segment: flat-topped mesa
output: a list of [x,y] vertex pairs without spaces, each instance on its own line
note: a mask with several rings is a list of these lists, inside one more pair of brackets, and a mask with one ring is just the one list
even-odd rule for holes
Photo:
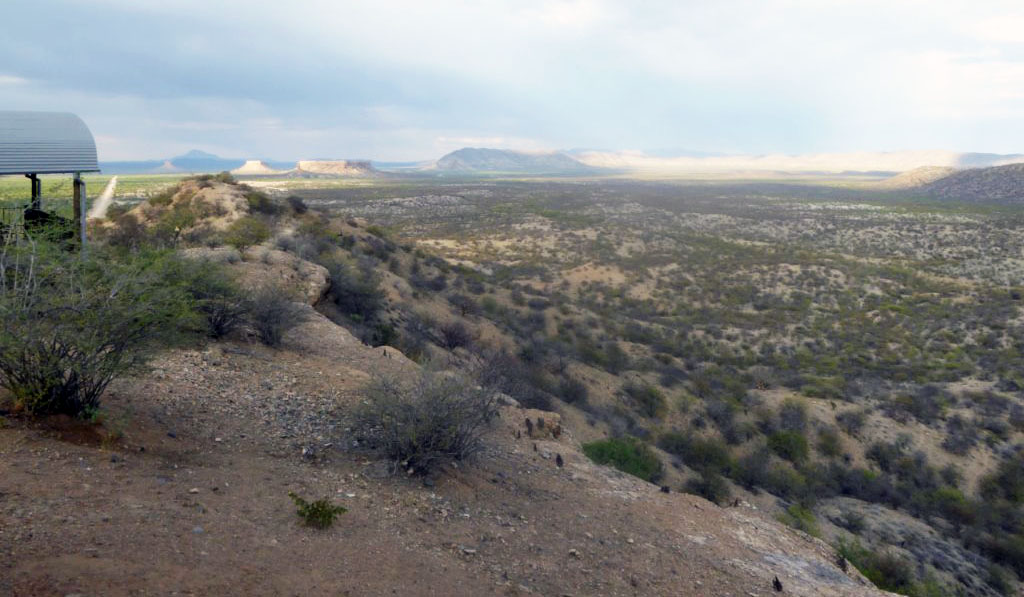
[[341,160],[301,160],[297,162],[297,170],[301,172],[316,174],[325,174],[347,176],[362,176],[375,174],[376,170],[369,161]]
[[247,160],[241,167],[231,170],[231,174],[240,175],[248,175],[271,174],[279,172],[262,160]]

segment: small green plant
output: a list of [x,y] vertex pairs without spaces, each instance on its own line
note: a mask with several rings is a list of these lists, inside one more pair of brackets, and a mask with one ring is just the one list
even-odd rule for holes
[[806,438],[800,433],[796,431],[777,431],[768,437],[768,447],[774,452],[783,458],[792,462],[801,462],[807,459],[809,450]]
[[635,476],[650,482],[657,482],[663,475],[663,465],[655,452],[646,444],[632,437],[613,438],[591,442],[582,446],[584,453],[593,461],[599,464],[611,465],[619,470]]
[[333,505],[328,499],[321,499],[311,502],[307,501],[293,492],[287,493],[297,507],[297,513],[307,526],[322,529],[329,528],[333,523],[338,515],[346,513],[347,509],[341,506]]

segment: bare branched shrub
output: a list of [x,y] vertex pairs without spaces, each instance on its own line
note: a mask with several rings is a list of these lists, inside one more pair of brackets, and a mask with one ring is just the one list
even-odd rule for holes
[[497,413],[496,392],[482,388],[467,379],[451,374],[427,370],[410,383],[387,377],[377,377],[366,387],[366,399],[356,413],[354,428],[361,440],[404,468],[423,474],[446,462],[467,459],[482,449],[482,434]]
[[261,341],[268,346],[276,347],[280,345],[284,333],[303,322],[306,317],[305,311],[300,304],[295,302],[288,292],[272,284],[268,284],[256,290],[249,304],[249,313],[250,323]]
[[474,339],[474,335],[471,329],[466,325],[460,321],[456,321],[444,324],[440,328],[441,342],[443,347],[450,350],[462,347],[467,347],[471,345]]

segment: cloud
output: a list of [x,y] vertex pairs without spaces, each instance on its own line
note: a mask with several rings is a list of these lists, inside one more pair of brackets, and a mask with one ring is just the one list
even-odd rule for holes
[[97,134],[103,157],[156,157],[194,146],[223,152],[289,159],[304,155],[414,159],[433,157],[464,139],[534,149],[553,147],[677,147],[730,152],[781,152],[938,147],[1019,151],[1024,132],[1024,39],[1021,14],[1015,2],[951,0],[724,0],[717,2],[658,0],[632,4],[600,0],[501,0],[374,3],[330,0],[294,0],[287,3],[193,0],[7,0],[6,15],[20,25],[0,35],[0,90],[5,107],[72,110],[83,116]]

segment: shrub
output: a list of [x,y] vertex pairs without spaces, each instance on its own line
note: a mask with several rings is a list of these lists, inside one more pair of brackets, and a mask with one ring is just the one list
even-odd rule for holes
[[295,214],[300,215],[307,213],[308,207],[302,198],[294,195],[286,197],[286,201]]
[[581,405],[585,405],[587,401],[589,392],[587,386],[581,381],[574,377],[565,377],[560,380],[558,391],[561,398],[566,402],[570,404]]
[[781,430],[788,431],[802,432],[806,429],[808,416],[806,403],[792,399],[786,399],[780,407],[778,415],[779,427]]
[[658,440],[658,446],[667,452],[680,458],[685,465],[697,471],[704,472],[720,472],[728,469],[733,465],[728,448],[720,439],[695,437],[674,431],[663,434]]
[[370,266],[355,269],[340,260],[327,264],[330,277],[330,292],[334,299],[335,303],[344,314],[351,316],[355,316],[359,319],[365,321],[373,319],[383,306],[385,295],[380,286],[380,279]]
[[33,415],[56,414],[83,416],[95,410],[107,385],[115,378],[143,365],[157,350],[174,341],[183,327],[195,319],[187,294],[177,280],[167,275],[168,263],[175,258],[164,253],[117,255],[96,247],[86,255],[71,255],[43,242],[20,247],[9,246],[0,251],[0,385],[11,392],[16,406]]
[[866,577],[879,588],[906,595],[912,594],[916,587],[915,579],[911,564],[904,559],[890,552],[869,550],[861,546],[856,540],[848,541],[840,539],[837,552],[852,564]]
[[666,407],[666,399],[659,389],[653,386],[629,381],[623,387],[623,392],[631,398],[640,413],[650,418],[657,418],[664,414]]
[[353,428],[359,438],[405,468],[421,474],[429,472],[441,464],[453,460],[466,460],[482,448],[482,434],[497,413],[496,392],[485,386],[478,386],[459,376],[435,372],[428,369],[423,371],[411,384],[404,384],[395,379],[382,377],[374,378],[365,390],[366,399],[356,412]]
[[818,441],[817,446],[820,453],[825,456],[832,458],[839,457],[842,453],[842,443],[838,432],[832,427],[820,429],[818,433]]
[[225,237],[225,242],[242,252],[252,246],[257,245],[267,240],[270,236],[270,229],[264,222],[257,218],[250,216],[245,216],[235,221],[228,227]]
[[659,458],[648,445],[632,437],[613,438],[586,443],[582,447],[585,454],[593,461],[599,464],[610,465],[624,472],[650,482],[655,482],[661,478],[663,473],[663,466]]
[[347,509],[341,506],[336,506],[326,499],[322,499],[312,502],[308,502],[293,492],[289,492],[289,495],[297,507],[297,513],[307,526],[323,529],[329,528],[331,526],[338,515],[346,513]]
[[984,477],[980,482],[979,489],[982,496],[989,500],[1002,499],[1016,504],[1024,503],[1024,448],[1002,461],[995,471]]
[[442,325],[439,330],[441,335],[441,342],[443,347],[450,350],[471,345],[474,337],[471,329],[460,321],[454,321]]
[[836,421],[840,428],[852,437],[857,437],[867,420],[867,413],[862,410],[851,410],[842,412],[836,415]]
[[294,302],[288,292],[274,285],[266,285],[254,291],[249,307],[250,322],[261,342],[272,347],[276,347],[280,345],[285,332],[305,321],[305,311],[299,303]]
[[222,269],[209,262],[189,262],[184,264],[179,278],[186,282],[188,292],[194,302],[194,307],[205,319],[205,333],[215,339],[223,337],[239,327],[245,322],[250,307],[234,281],[227,277]]
[[458,312],[460,316],[465,317],[469,315],[475,315],[479,313],[480,309],[479,305],[472,297],[462,294],[454,294],[448,297],[449,302]]
[[706,471],[700,473],[698,477],[689,479],[684,486],[684,491],[698,495],[710,501],[720,504],[728,500],[731,496],[731,490],[728,483],[720,474],[713,472]]
[[244,193],[251,213],[257,213],[274,216],[279,214],[284,210],[284,206],[262,192],[253,190]]
[[946,429],[947,433],[941,445],[946,450],[957,455],[963,456],[969,453],[972,447],[977,443],[979,435],[977,428],[972,421],[966,419],[958,414],[949,418],[946,425]]
[[809,450],[807,441],[804,435],[796,431],[779,431],[768,436],[768,447],[774,452],[781,457],[792,462],[802,462],[807,458]]

